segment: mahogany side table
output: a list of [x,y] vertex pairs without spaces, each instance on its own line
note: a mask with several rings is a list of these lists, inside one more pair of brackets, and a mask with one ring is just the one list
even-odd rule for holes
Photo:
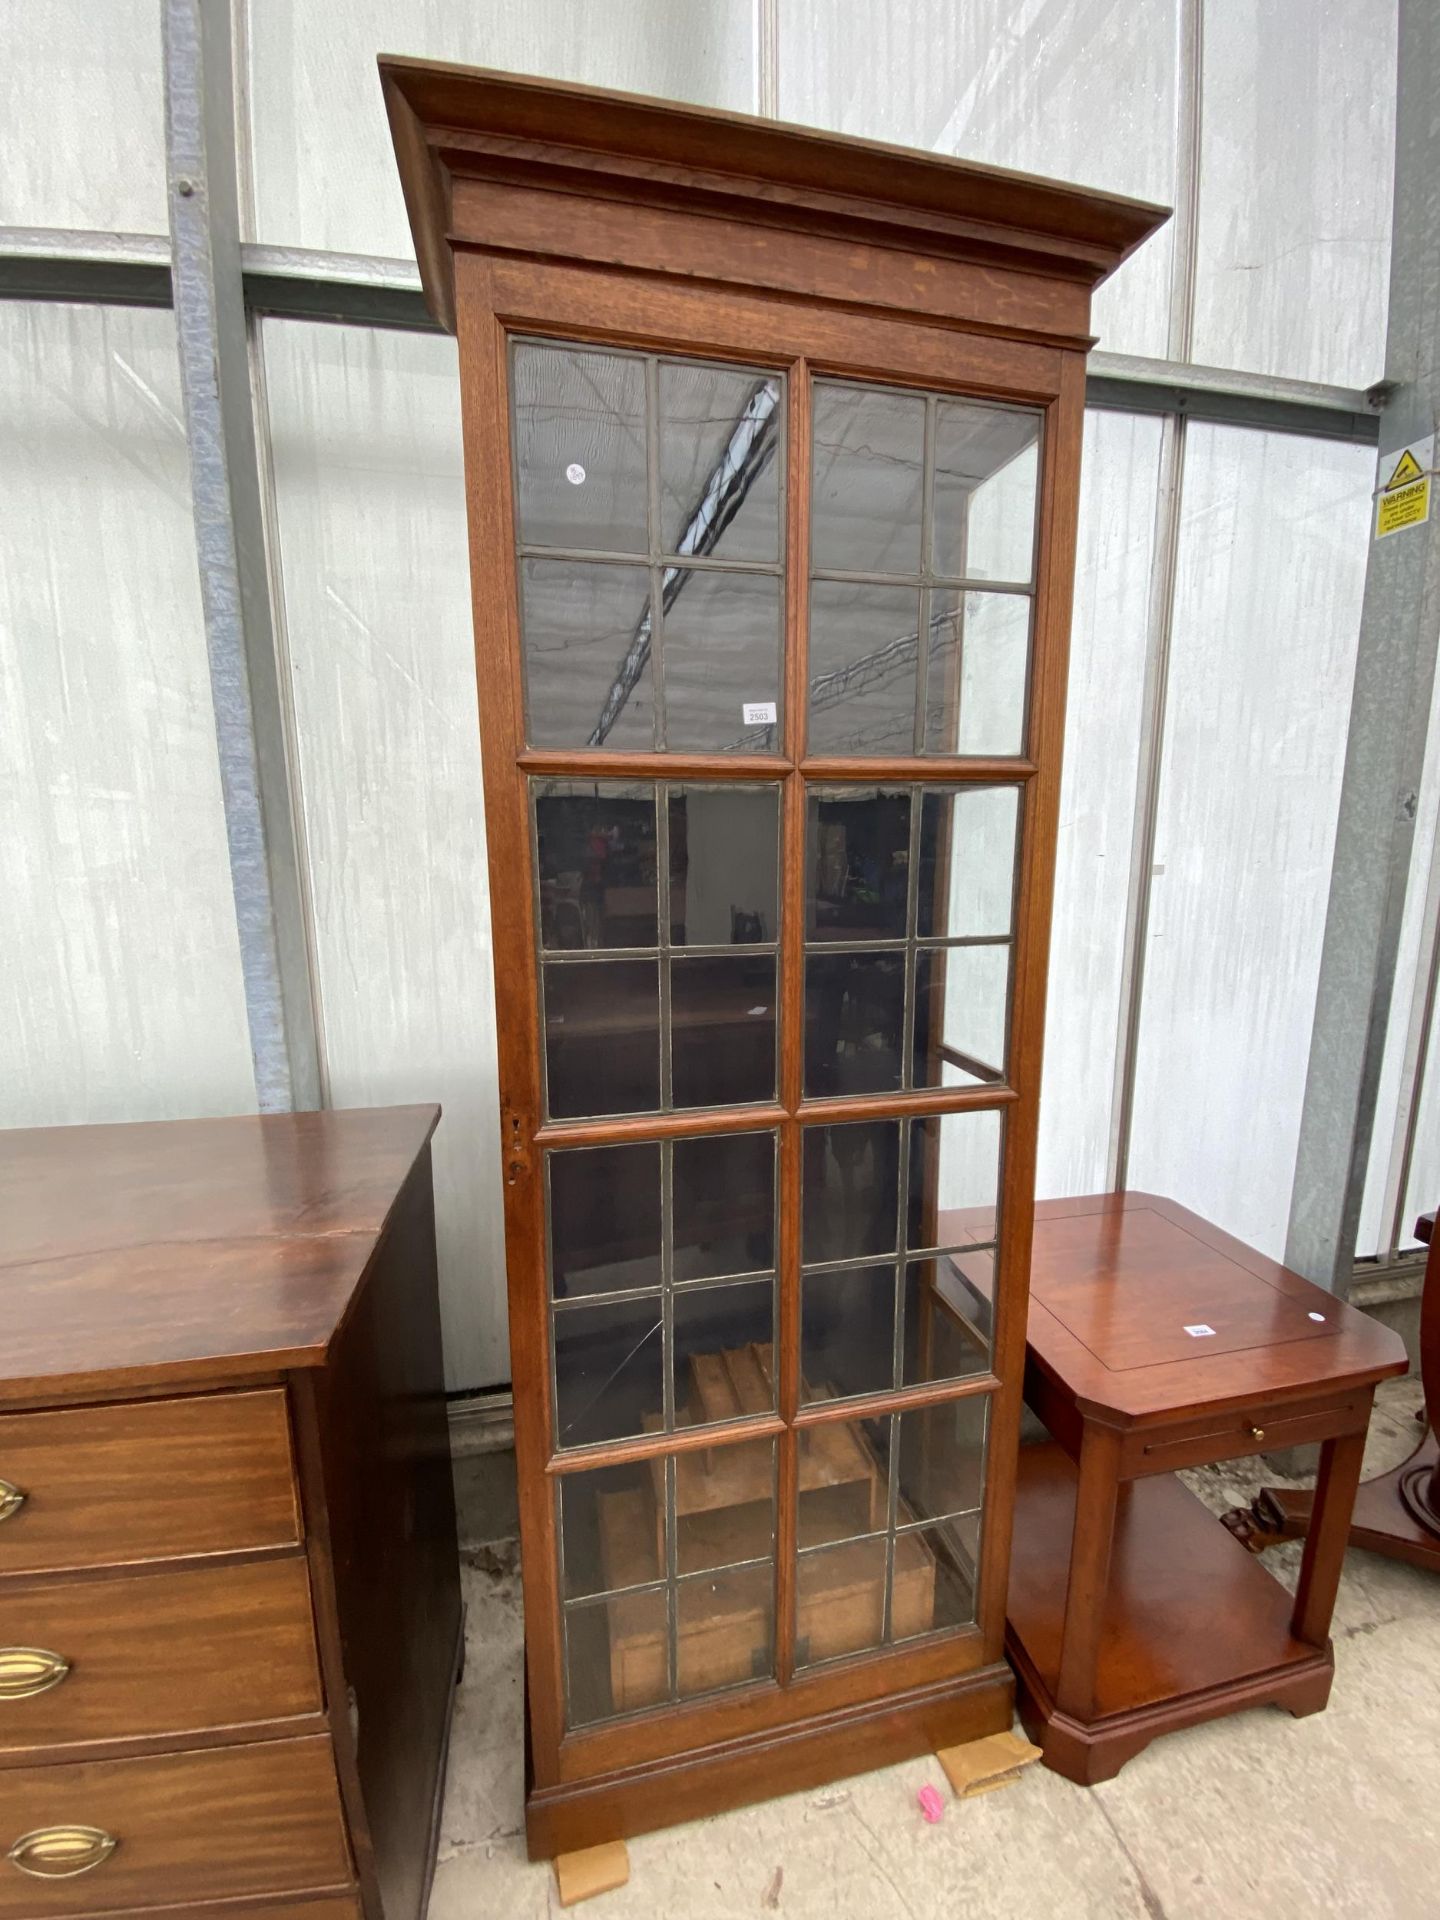
[[[1006,1645],[1019,1680],[1021,1718],[1051,1768],[1084,1785],[1112,1777],[1157,1735],[1252,1705],[1276,1703],[1298,1716],[1325,1706],[1333,1677],[1330,1626],[1376,1383],[1406,1370],[1404,1345],[1394,1333],[1176,1204],[1141,1192],[1042,1203],[1036,1210],[1025,1397],[1054,1440],[1021,1450]],[[1315,1506],[1295,1601],[1176,1477],[1176,1470],[1311,1442],[1323,1442]]]

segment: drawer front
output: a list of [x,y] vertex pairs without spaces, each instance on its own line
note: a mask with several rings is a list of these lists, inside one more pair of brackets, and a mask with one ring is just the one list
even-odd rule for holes
[[0,1574],[135,1563],[298,1543],[300,1532],[284,1392],[278,1389],[0,1416],[0,1512],[11,1509],[0,1522]]
[[1259,1406],[1198,1416],[1172,1428],[1143,1430],[1129,1436],[1122,1451],[1121,1470],[1127,1477],[1197,1466],[1295,1445],[1308,1444],[1363,1427],[1368,1415],[1369,1392],[1335,1398],[1267,1407]]
[[237,1566],[167,1569],[156,1573],[48,1583],[0,1582],[0,1756],[12,1758],[74,1743],[189,1733],[319,1712],[322,1702],[305,1560],[298,1556]]
[[[38,1920],[44,1916],[102,1915],[155,1906],[179,1908],[251,1895],[294,1894],[315,1889],[350,1889],[353,1880],[330,1744],[324,1735],[143,1759],[102,1761],[7,1770],[0,1778],[0,1916],[10,1920]],[[77,1859],[96,1857],[100,1862],[66,1878],[45,1874],[46,1863],[64,1865],[67,1845]]]
[[199,1907],[178,1907],[171,1905],[160,1908],[131,1909],[108,1915],[106,1920],[364,1920],[358,1894],[321,1894],[277,1900],[207,1903]]

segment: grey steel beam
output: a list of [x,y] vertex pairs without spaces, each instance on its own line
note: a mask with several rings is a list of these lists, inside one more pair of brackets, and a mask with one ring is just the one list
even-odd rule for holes
[[297,318],[440,334],[442,330],[427,312],[418,272],[413,261],[317,252],[305,249],[245,245],[240,249],[246,302],[253,311],[274,317]]
[[[1427,523],[1370,543],[1349,731],[1286,1249],[1286,1262],[1316,1282],[1344,1292],[1351,1280],[1411,860],[1440,624],[1440,512]],[[1402,0],[1400,12],[1394,206],[1384,406],[1378,434],[1382,455],[1434,432],[1440,403],[1440,111],[1440,14],[1429,0]]]
[[[1179,358],[1160,360],[1098,352],[1090,356],[1086,405],[1129,412],[1173,414],[1320,437],[1374,443],[1379,412],[1364,392],[1236,370],[1194,366]],[[247,310],[260,315],[419,332],[441,331],[427,312],[414,262],[394,258],[339,254],[245,243],[240,248],[242,285]],[[169,244],[165,237],[0,227],[0,298],[51,299],[130,305],[171,305]]]
[[230,862],[257,1099],[261,1111],[316,1107],[321,1103],[321,1074],[308,940],[286,741],[286,715],[266,565],[262,491],[255,436],[247,315],[241,278],[230,19],[224,0],[164,0],[167,179],[171,224],[173,298],[191,470],[194,520]]
[[[1127,1188],[1153,886],[1154,855],[1162,774],[1188,414],[1182,411],[1165,415],[1159,453],[1137,764],[1107,1161],[1107,1183],[1113,1191]],[[1169,360],[1178,366],[1188,360],[1193,333],[1203,60],[1203,0],[1181,0],[1178,42],[1177,92],[1179,101],[1168,336]]]
[[1088,359],[1086,406],[1144,413],[1175,414],[1190,418],[1331,439],[1375,443],[1379,426],[1379,406],[1366,392],[1191,364],[1181,359],[1162,361],[1095,352]]
[[152,306],[171,305],[170,244],[167,236],[88,231],[0,227],[0,298]]

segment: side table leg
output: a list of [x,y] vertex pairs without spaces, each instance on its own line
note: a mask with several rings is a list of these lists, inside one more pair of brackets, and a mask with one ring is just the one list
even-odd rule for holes
[[1060,1666],[1056,1689],[1056,1710],[1083,1721],[1093,1715],[1096,1669],[1107,1595],[1118,1487],[1119,1435],[1087,1424],[1084,1429],[1079,1460],[1076,1506],[1067,1584]]
[[1320,1647],[1327,1643],[1365,1450],[1366,1428],[1358,1430],[1323,1443],[1312,1512],[1292,1618],[1292,1631],[1297,1639]]

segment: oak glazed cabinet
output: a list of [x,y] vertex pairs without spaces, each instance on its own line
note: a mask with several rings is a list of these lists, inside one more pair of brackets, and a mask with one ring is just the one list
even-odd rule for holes
[[1009,1726],[1013,1684],[1001,1652],[1025,1328],[1040,1055],[1090,292],[1164,217],[1161,210],[1056,184],[749,119],[496,74],[384,58],[381,73],[428,302],[459,340],[495,952],[509,1293],[525,1584],[529,1846],[537,1857],[665,1824]]

